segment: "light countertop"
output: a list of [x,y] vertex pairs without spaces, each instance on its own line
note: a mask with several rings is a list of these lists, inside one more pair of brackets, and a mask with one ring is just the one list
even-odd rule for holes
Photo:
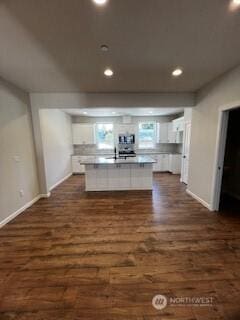
[[156,162],[154,159],[149,156],[138,156],[130,158],[131,157],[124,159],[126,158],[117,158],[116,160],[113,158],[111,158],[111,154],[110,156],[102,156],[96,157],[92,156],[91,158],[89,155],[88,159],[84,160],[81,161],[81,164],[89,165],[94,164],[110,164],[108,165],[115,164],[152,164]]

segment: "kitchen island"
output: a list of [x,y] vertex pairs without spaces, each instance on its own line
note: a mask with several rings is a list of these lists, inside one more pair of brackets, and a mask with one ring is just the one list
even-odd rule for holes
[[106,191],[129,190],[152,190],[152,181],[153,163],[155,163],[155,160],[148,156],[138,156],[131,158],[119,158],[115,159],[114,157],[90,157],[84,162],[81,163],[85,165],[85,185],[86,191]]

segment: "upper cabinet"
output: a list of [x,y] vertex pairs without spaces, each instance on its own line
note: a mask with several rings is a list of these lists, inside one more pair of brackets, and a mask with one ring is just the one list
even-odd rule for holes
[[76,123],[77,124],[72,124],[72,128],[73,144],[77,145],[88,144],[95,144],[95,126],[94,124]]
[[178,118],[172,121],[173,125],[173,131],[176,132],[184,131],[184,117],[179,117],[181,118]]
[[168,133],[169,123],[158,123],[157,126],[157,143],[169,143]]
[[163,123],[158,123],[157,126],[157,143],[178,143],[176,144],[182,143],[182,139],[184,127],[184,118],[182,117],[177,119],[176,119],[171,122]]

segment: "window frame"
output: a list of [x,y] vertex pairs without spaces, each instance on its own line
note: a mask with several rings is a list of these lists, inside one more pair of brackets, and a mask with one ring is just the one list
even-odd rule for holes
[[[110,150],[114,150],[115,140],[115,135],[114,124],[113,122],[109,122],[103,121],[105,122],[96,122],[95,125],[95,137],[96,145],[98,150],[105,150],[109,151]],[[112,125],[113,129],[112,128],[113,132],[113,142],[112,147],[108,148],[103,148],[99,147],[98,134],[98,125]]]
[[[138,124],[138,148],[141,149],[154,149],[156,148],[157,140],[157,122],[154,120],[151,120],[147,121],[139,121]],[[140,125],[143,124],[148,124],[150,123],[154,125],[154,137],[152,142],[152,146],[147,146],[149,147],[145,146],[141,146],[140,133]]]

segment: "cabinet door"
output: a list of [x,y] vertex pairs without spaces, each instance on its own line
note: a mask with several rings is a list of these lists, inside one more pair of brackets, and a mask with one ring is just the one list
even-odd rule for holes
[[96,186],[98,190],[108,190],[108,166],[106,165],[97,165],[96,168]]
[[160,143],[166,143],[170,142],[168,140],[168,123],[159,123],[157,127],[158,132],[157,133],[157,142]]
[[95,138],[94,125],[92,124],[73,124],[72,126],[73,144],[94,144],[95,142]]
[[97,168],[95,168],[95,165],[86,165],[86,171],[87,173],[85,177],[86,189],[86,191],[89,191],[96,190],[97,178],[96,172]]
[[181,170],[181,155],[170,155],[169,158],[170,156],[169,160],[170,158],[169,165],[169,171],[174,174],[179,174]]
[[165,172],[169,170],[169,155],[167,154],[163,154],[162,158],[163,164],[162,169],[163,167],[163,171],[165,171]]
[[162,155],[158,155],[159,169],[159,171],[164,172],[168,171],[169,161],[169,155],[167,154],[160,154]]
[[173,124],[171,121],[168,125],[168,139],[169,143],[176,143],[176,132],[173,131]]
[[128,191],[131,187],[131,170],[130,165],[125,164],[123,165],[119,164],[118,166],[119,178],[119,190],[124,190],[128,189]]
[[152,189],[152,164],[131,164],[131,189],[140,190],[147,190]]

